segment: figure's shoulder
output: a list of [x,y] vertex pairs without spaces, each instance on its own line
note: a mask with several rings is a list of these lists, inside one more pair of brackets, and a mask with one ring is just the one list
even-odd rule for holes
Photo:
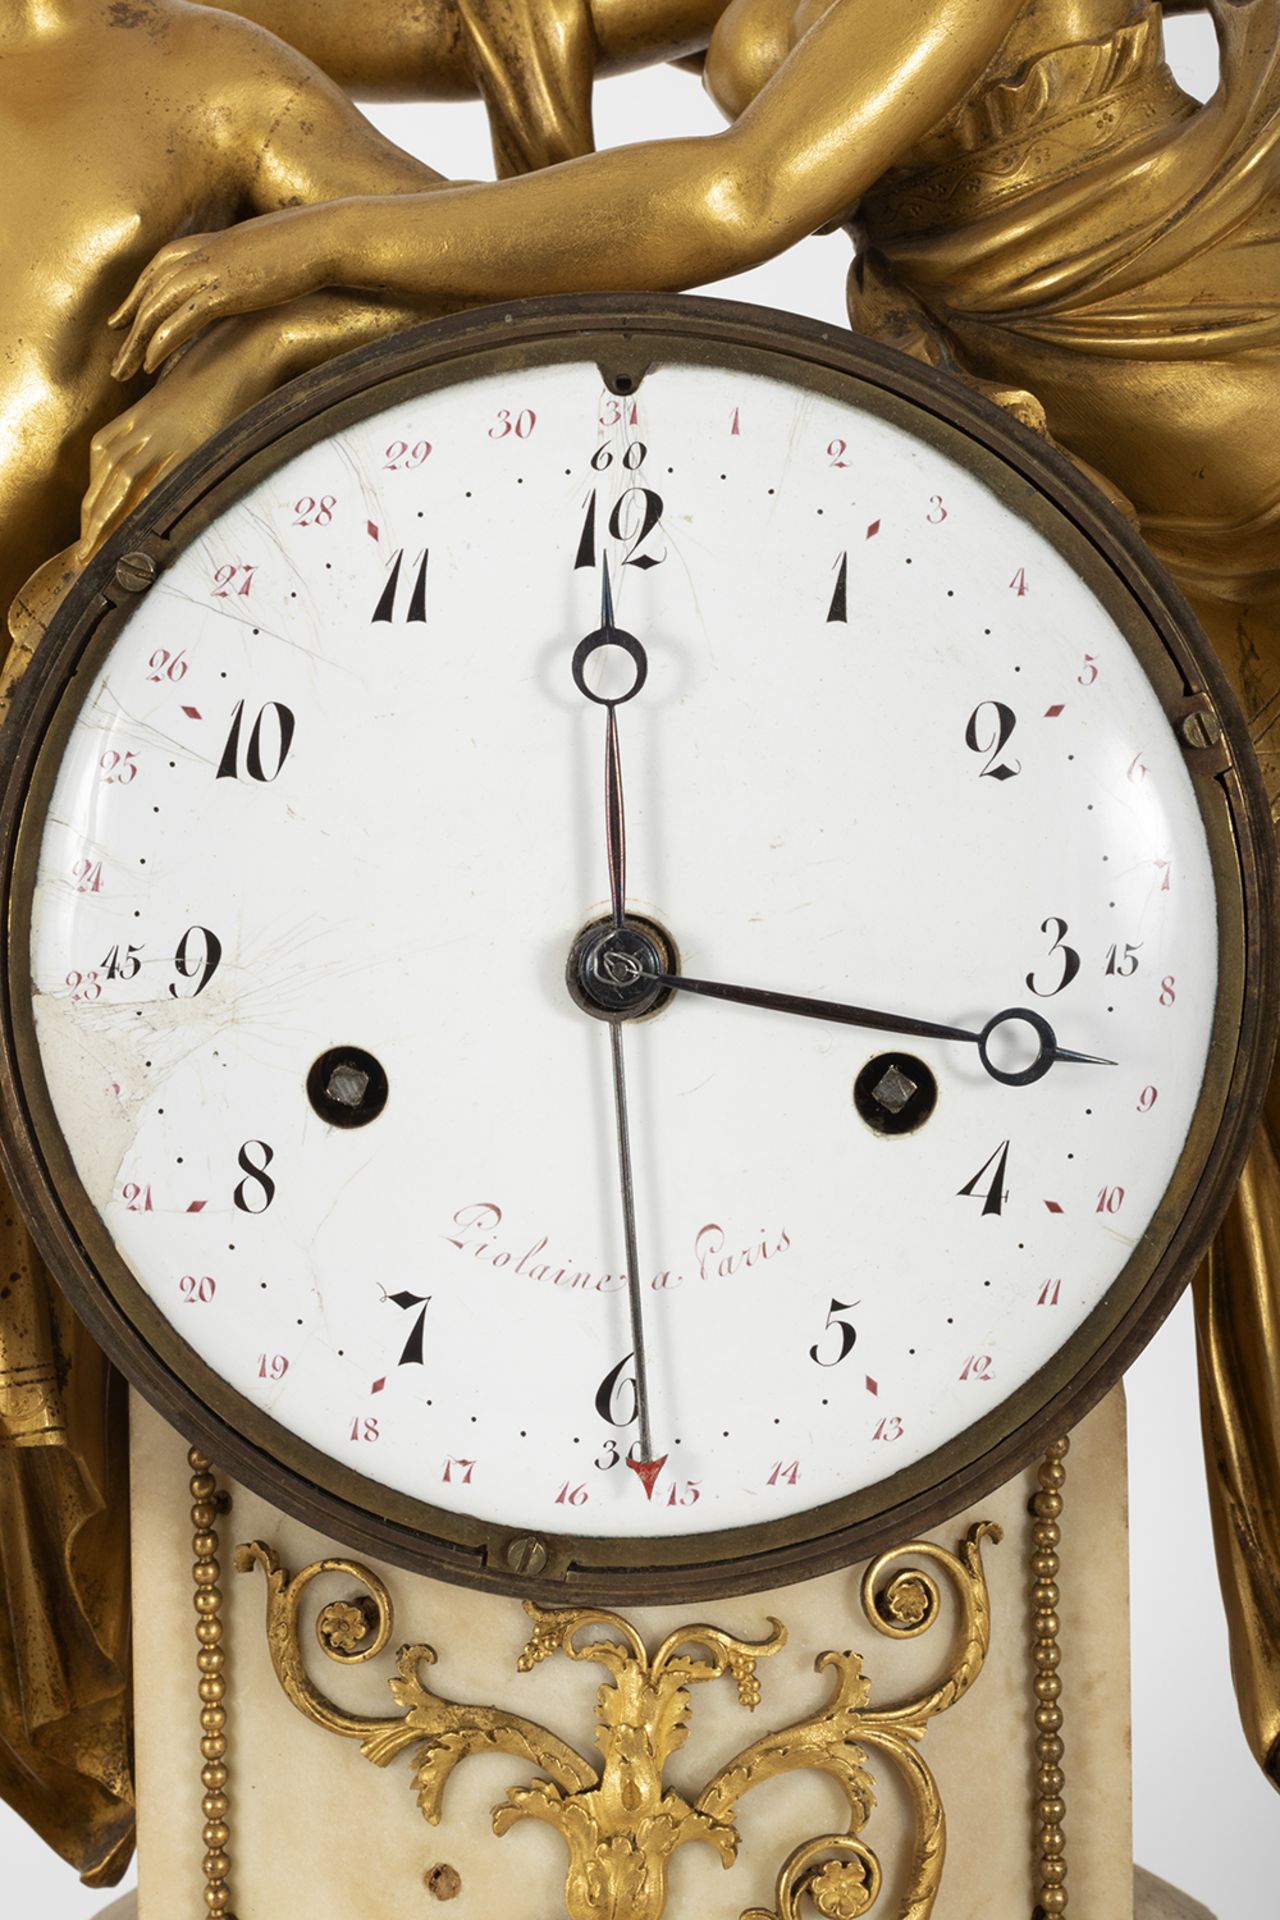
[[[173,54],[200,61],[207,89],[215,95],[228,95],[246,75],[251,74],[259,86],[274,79],[291,88],[321,77],[310,61],[268,29],[240,15],[220,8],[197,4],[195,0],[136,0],[137,7],[163,15],[168,46]],[[135,0],[118,0],[122,11],[133,6]]]
[[[166,66],[171,84],[178,83],[191,103],[200,105],[203,138],[221,135],[224,142],[253,142],[277,122],[281,114],[311,92],[327,95],[333,89],[323,74],[303,55],[267,29],[239,15],[186,0],[150,0],[166,16]],[[136,0],[121,0],[121,4],[132,5]]]

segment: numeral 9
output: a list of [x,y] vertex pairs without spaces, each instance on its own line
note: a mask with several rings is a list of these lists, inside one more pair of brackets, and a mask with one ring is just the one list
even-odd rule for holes
[[[198,997],[209,984],[220,963],[223,950],[220,939],[207,928],[197,926],[187,929],[179,942],[173,961],[180,975],[187,980],[198,979],[193,991],[189,996],[180,996],[177,984],[169,983],[169,994],[173,997]],[[193,939],[198,943],[193,951]]]

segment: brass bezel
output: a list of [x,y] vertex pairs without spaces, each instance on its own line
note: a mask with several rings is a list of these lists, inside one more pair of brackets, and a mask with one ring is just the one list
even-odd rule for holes
[[[1122,518],[1064,457],[951,378],[841,331],[755,307],[683,296],[608,296],[531,300],[431,324],[334,361],[254,408],[158,488],[69,593],[21,687],[6,733],[0,836],[8,962],[0,1020],[0,1158],[46,1258],[91,1331],[135,1386],[208,1455],[290,1513],[364,1552],[466,1585],[565,1600],[566,1594],[610,1604],[663,1603],[748,1591],[854,1562],[954,1514],[1026,1466],[1106,1392],[1164,1318],[1208,1244],[1240,1172],[1265,1093],[1276,1026],[1277,979],[1272,921],[1272,850],[1268,810],[1244,724],[1209,647],[1179,593]],[[28,929],[39,841],[59,757],[82,684],[134,604],[115,572],[123,554],[146,554],[161,571],[229,502],[302,448],[398,397],[494,370],[581,357],[595,359],[613,391],[633,391],[652,364],[676,361],[758,368],[899,422],[969,467],[1067,557],[1126,633],[1174,724],[1211,707],[1223,723],[1220,744],[1186,752],[1211,850],[1219,901],[1219,994],[1208,1071],[1188,1143],[1161,1207],[1108,1297],[1030,1382],[945,1447],[865,1492],[762,1526],[675,1539],[512,1538],[512,1529],[441,1512],[354,1473],[302,1443],[243,1399],[194,1355],[133,1280],[77,1178],[45,1087],[30,1004]]]

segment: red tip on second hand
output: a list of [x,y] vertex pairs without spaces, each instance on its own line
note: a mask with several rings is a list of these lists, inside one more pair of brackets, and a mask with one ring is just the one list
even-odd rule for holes
[[647,1499],[652,1500],[655,1485],[669,1456],[665,1455],[650,1461],[637,1461],[628,1457],[626,1463],[637,1475],[644,1486]]

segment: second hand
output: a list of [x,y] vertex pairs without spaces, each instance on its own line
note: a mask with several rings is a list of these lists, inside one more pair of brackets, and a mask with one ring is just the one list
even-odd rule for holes
[[649,1497],[666,1458],[654,1459],[650,1413],[647,1362],[643,1323],[642,1291],[636,1233],[634,1193],[623,1045],[622,1022],[615,1019],[609,1023],[610,1027],[620,1183],[624,1225],[631,1335],[633,1344],[642,1460],[627,1462],[644,1482]]
[[[636,1228],[634,1187],[622,1024],[618,1018],[609,1021],[619,1173],[627,1267],[629,1314],[635,1368],[641,1459],[626,1462],[640,1479],[650,1500],[667,1456],[654,1457],[643,1311],[643,1295]],[[626,851],[625,818],[616,700],[606,703],[605,774],[605,824],[612,921],[620,929],[625,919]],[[609,638],[617,634],[607,554],[602,557],[601,633]]]

